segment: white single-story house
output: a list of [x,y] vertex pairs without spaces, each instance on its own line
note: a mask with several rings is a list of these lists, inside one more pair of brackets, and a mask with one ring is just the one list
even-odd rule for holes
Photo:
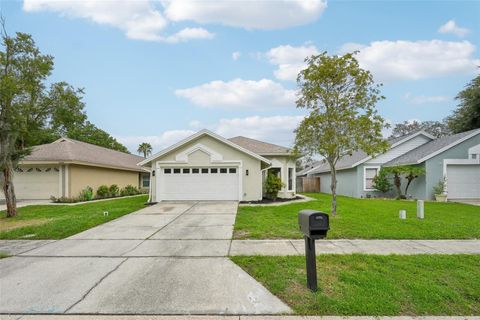
[[202,130],[187,138],[159,152],[140,162],[139,165],[147,168],[150,172],[150,202],[158,202],[164,200],[222,200],[255,201],[261,200],[264,195],[263,187],[265,178],[268,173],[273,173],[279,176],[285,185],[277,196],[284,198],[290,198],[295,196],[295,161],[287,148],[264,142],[244,137],[238,137],[227,139],[208,130]]
[[[382,167],[410,165],[422,167],[425,171],[425,175],[419,177],[413,181],[408,190],[408,197],[430,200],[434,198],[433,187],[444,179],[446,184],[446,192],[449,200],[471,200],[476,201],[480,200],[480,129],[477,129],[440,138],[436,138],[424,131],[413,132],[407,135],[389,140],[390,149],[383,154],[373,157],[360,150],[342,158],[337,163],[337,190],[338,194],[359,198],[378,195],[378,191],[373,187],[373,179]],[[329,166],[323,161],[313,166],[299,172],[299,176],[309,176],[320,177],[320,192],[331,193],[330,187],[331,177]],[[405,187],[405,179],[402,179],[402,191]]]
[[[68,138],[61,138],[51,143],[35,146],[30,154],[22,160],[14,171],[13,182],[17,199],[22,200],[35,200],[65,197],[77,197],[83,189],[89,186],[95,192],[100,185],[109,185],[116,184],[120,188],[130,185],[142,189],[149,188],[149,173],[147,169],[139,167],[137,163],[145,158],[143,157],[117,151],[87,143]],[[0,190],[0,200],[4,200],[4,194]]]

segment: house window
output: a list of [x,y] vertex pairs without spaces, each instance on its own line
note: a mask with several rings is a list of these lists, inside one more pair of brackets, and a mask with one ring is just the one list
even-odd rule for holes
[[180,174],[181,173],[181,169],[179,168],[175,168],[177,169],[173,169],[173,173],[176,174]]
[[221,168],[220,171],[220,173],[227,173],[227,168]]
[[168,169],[164,169],[164,174],[171,174],[171,170],[169,167]]
[[229,168],[229,173],[231,173],[235,174],[236,172],[236,168]]
[[190,169],[188,168],[184,168],[183,171],[184,174],[189,174],[190,173]]
[[150,175],[142,175],[142,188],[149,188],[150,184]]
[[202,174],[208,174],[208,168],[202,168],[201,171]]
[[214,174],[218,173],[218,168],[211,168],[210,171],[210,173]]
[[198,174],[200,172],[199,168],[193,168],[192,171],[193,174]]
[[294,169],[292,168],[288,168],[288,190],[291,191],[293,190],[293,174],[294,176],[293,171]]
[[370,168],[366,167],[364,173],[365,180],[364,183],[364,189],[367,190],[375,190],[374,186],[373,185],[373,180],[377,174],[379,169],[378,167],[372,167]]

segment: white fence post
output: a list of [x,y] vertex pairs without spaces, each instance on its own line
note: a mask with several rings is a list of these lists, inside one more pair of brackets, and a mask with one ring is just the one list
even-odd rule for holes
[[424,219],[424,201],[422,200],[417,200],[417,218],[420,219]]
[[402,219],[406,219],[406,210],[400,210],[399,213],[399,218]]

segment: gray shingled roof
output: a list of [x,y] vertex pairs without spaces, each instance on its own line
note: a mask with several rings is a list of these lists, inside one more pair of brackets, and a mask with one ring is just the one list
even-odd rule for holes
[[241,136],[238,136],[233,138],[227,139],[230,141],[242,147],[259,155],[272,154],[286,154],[290,152],[288,148],[273,144]]
[[392,166],[413,164],[417,164],[419,160],[420,160],[440,150],[441,149],[453,144],[466,137],[472,135],[480,134],[480,129],[476,129],[457,134],[440,138],[433,140],[410,151],[386,163],[385,166]]
[[[363,160],[365,160],[369,157],[368,154],[361,150],[358,151],[354,152],[353,151],[352,155],[348,155],[343,157],[337,162],[336,169],[339,170],[351,168],[355,164]],[[391,146],[398,142],[416,134],[421,130],[416,130],[408,134],[398,137],[387,139]],[[330,167],[328,163],[323,163],[314,170],[308,173],[311,174],[326,172],[330,171]]]
[[142,172],[146,170],[136,165],[145,158],[142,157],[113,150],[68,138],[62,138],[52,143],[40,145],[33,147],[32,153],[24,158],[25,161],[79,162],[102,166],[127,169]]

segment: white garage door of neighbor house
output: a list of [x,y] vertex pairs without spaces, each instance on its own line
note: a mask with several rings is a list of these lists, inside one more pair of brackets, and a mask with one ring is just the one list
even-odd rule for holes
[[52,196],[59,197],[59,171],[58,167],[23,167],[18,169],[14,173],[14,184],[16,196],[19,199],[48,199]]
[[480,199],[480,165],[447,165],[447,178],[448,198],[453,199]]
[[239,194],[239,171],[237,167],[222,168],[218,167],[200,168],[162,168],[159,175],[157,195],[159,200],[238,200]]

